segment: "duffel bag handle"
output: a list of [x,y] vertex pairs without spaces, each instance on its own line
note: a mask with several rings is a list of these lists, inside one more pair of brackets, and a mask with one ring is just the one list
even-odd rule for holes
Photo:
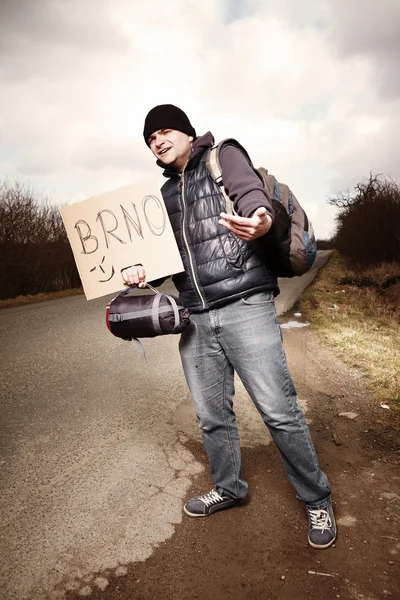
[[[137,284],[133,284],[128,287],[124,288],[120,293],[120,295],[125,296],[129,294],[132,290],[138,287],[138,285]],[[152,290],[155,294],[161,294],[158,290],[149,284],[150,283],[145,282],[146,287],[147,287]],[[142,289],[144,288],[139,288]]]

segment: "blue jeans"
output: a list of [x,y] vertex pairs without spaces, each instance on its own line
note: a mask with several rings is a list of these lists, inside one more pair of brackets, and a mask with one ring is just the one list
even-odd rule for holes
[[209,461],[213,483],[222,488],[233,498],[244,499],[247,494],[248,486],[242,475],[240,443],[233,403],[234,389],[234,371],[236,371],[269,430],[278,448],[288,476],[296,491],[299,499],[310,505],[324,507],[329,503],[331,489],[326,476],[320,469],[307,424],[297,401],[296,391],[289,373],[283,348],[281,330],[277,319],[272,291],[254,293],[219,308],[192,315],[189,327],[182,333],[179,347],[186,380],[190,389]]

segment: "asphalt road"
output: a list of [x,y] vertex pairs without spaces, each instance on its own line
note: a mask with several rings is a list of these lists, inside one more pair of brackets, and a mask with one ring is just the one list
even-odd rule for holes
[[[110,334],[105,325],[106,298],[89,302],[78,296],[0,311],[1,348],[0,381],[1,432],[0,445],[1,485],[0,516],[0,558],[1,562],[0,595],[2,600],[61,599],[64,590],[74,589],[85,576],[104,569],[122,569],[125,564],[145,559],[157,545],[169,538],[182,518],[182,501],[194,478],[203,468],[183,445],[187,439],[200,436],[178,357],[178,335],[144,341],[147,359],[143,359],[135,344],[121,341]],[[279,315],[289,309],[328,258],[330,252],[320,252],[313,270],[301,278],[280,281],[281,293],[276,302]],[[250,446],[267,435],[261,420],[249,401],[237,404],[242,443]],[[246,395],[238,384],[237,397]],[[169,281],[163,288],[172,291]]]

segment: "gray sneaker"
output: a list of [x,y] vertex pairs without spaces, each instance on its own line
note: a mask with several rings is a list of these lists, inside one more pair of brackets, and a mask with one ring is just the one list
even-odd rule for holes
[[184,512],[191,517],[205,517],[217,511],[226,509],[234,506],[240,504],[241,500],[239,499],[233,499],[225,494],[224,490],[220,488],[215,488],[208,493],[198,497],[193,498],[184,505]]
[[336,538],[337,532],[332,506],[331,502],[327,507],[323,509],[317,507],[307,506],[307,510],[309,521],[309,525],[308,540],[310,545],[314,548],[322,549],[327,548],[333,544]]

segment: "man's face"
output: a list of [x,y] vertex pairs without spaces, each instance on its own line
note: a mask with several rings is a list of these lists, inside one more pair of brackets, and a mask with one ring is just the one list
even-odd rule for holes
[[177,170],[181,171],[186,164],[189,158],[193,141],[193,137],[179,131],[171,129],[161,129],[150,135],[148,141],[154,156],[165,164]]

